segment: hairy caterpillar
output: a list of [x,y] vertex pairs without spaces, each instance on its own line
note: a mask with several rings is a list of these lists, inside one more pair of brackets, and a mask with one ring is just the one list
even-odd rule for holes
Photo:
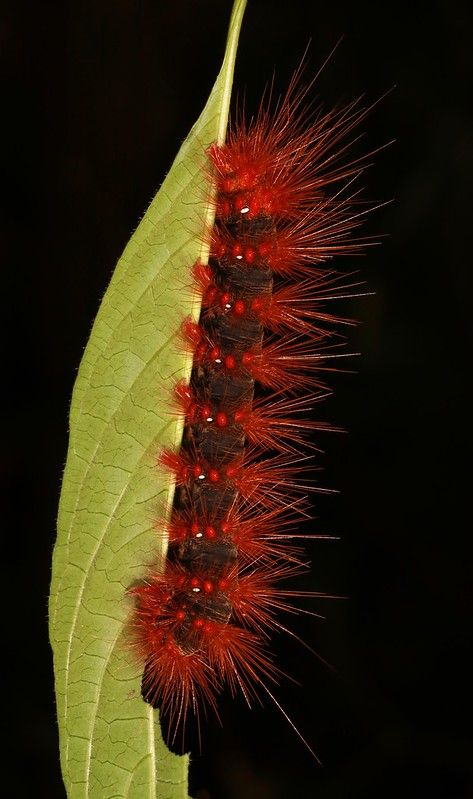
[[202,703],[218,712],[217,695],[226,684],[233,693],[241,692],[248,703],[266,693],[294,726],[273,694],[272,686],[283,673],[273,662],[268,646],[271,630],[290,632],[279,618],[280,611],[296,612],[295,598],[320,594],[285,589],[284,581],[304,569],[304,555],[295,544],[297,515],[307,515],[308,466],[304,454],[308,434],[322,425],[299,416],[327,393],[324,372],[332,370],[332,360],[341,357],[338,325],[348,322],[327,311],[327,301],[346,293],[349,284],[331,266],[333,256],[356,253],[364,240],[354,235],[368,209],[360,203],[354,182],[367,164],[367,156],[351,157],[350,135],[367,113],[359,100],[325,114],[309,105],[299,68],[281,102],[265,97],[255,118],[246,123],[241,113],[230,127],[225,145],[209,147],[209,180],[216,182],[216,222],[210,233],[210,263],[188,264],[203,298],[200,323],[185,319],[181,331],[183,341],[192,348],[194,359],[190,383],[175,385],[175,399],[186,419],[181,449],[161,452],[158,468],[168,468],[174,475],[177,489],[171,518],[167,526],[169,549],[164,571],[151,572],[130,590],[137,602],[132,624],[134,643],[144,666],[142,693],[145,700],[162,711],[171,745],[192,709],[198,719]]

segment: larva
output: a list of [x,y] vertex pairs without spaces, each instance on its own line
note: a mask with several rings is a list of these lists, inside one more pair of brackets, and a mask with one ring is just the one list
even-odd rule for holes
[[283,582],[303,569],[304,555],[295,544],[297,514],[307,514],[308,467],[303,457],[312,431],[321,425],[304,418],[304,411],[326,394],[325,373],[340,355],[337,331],[344,320],[330,314],[328,300],[347,292],[347,282],[333,269],[333,257],[357,252],[364,241],[354,235],[368,209],[359,203],[355,182],[367,160],[351,156],[350,135],[368,111],[357,101],[324,114],[310,106],[299,68],[281,102],[264,99],[255,118],[247,123],[240,113],[229,129],[226,144],[208,148],[209,179],[216,182],[216,222],[210,234],[210,263],[188,264],[203,299],[200,323],[185,319],[180,335],[194,353],[191,383],[175,385],[175,399],[186,420],[181,449],[161,452],[157,467],[172,470],[177,488],[169,529],[169,550],[164,572],[150,572],[132,591],[136,601],[133,623],[134,642],[144,667],[142,690],[144,700],[161,709],[171,744],[192,710],[198,717],[202,703],[218,712],[218,694],[225,685],[248,701],[266,693],[280,708],[272,686],[282,674],[270,653],[270,631],[287,629],[279,614],[296,609],[293,603],[303,593],[286,589]]

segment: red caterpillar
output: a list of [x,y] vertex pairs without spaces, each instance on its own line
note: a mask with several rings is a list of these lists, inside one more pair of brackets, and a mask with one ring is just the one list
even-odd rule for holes
[[177,488],[171,520],[168,525],[169,547],[164,572],[152,573],[132,590],[137,602],[133,620],[135,643],[145,666],[142,687],[143,699],[162,710],[171,743],[191,708],[198,715],[201,702],[217,710],[217,694],[225,684],[234,692],[241,691],[248,702],[263,690],[280,707],[269,686],[281,675],[268,650],[269,633],[275,628],[289,632],[279,619],[279,611],[294,610],[291,600],[302,593],[285,589],[282,582],[302,570],[303,554],[293,543],[296,514],[306,513],[307,467],[300,452],[310,431],[328,426],[298,416],[326,394],[323,374],[330,369],[330,358],[340,357],[336,326],[349,321],[332,316],[323,305],[349,287],[331,267],[324,266],[334,255],[354,253],[362,244],[352,236],[365,214],[351,185],[366,163],[366,158],[349,159],[349,135],[367,112],[356,102],[327,114],[302,109],[307,89],[301,88],[299,70],[282,101],[271,111],[271,102],[263,103],[256,118],[247,124],[240,118],[230,131],[225,145],[209,147],[211,177],[217,185],[215,226],[211,232],[210,263],[194,265],[193,274],[202,294],[202,314],[198,325],[187,319],[181,333],[195,355],[190,383],[175,386],[175,397],[186,420],[182,445],[178,452],[163,451],[159,465],[173,471]]

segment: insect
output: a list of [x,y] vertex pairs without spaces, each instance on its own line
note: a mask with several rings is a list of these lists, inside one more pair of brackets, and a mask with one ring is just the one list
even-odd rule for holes
[[270,634],[274,629],[292,633],[281,619],[282,613],[297,611],[298,598],[321,595],[286,589],[285,582],[305,568],[304,554],[298,545],[297,518],[308,513],[312,433],[328,426],[303,416],[327,394],[326,375],[343,354],[340,328],[350,321],[330,313],[330,301],[353,289],[351,283],[333,267],[333,257],[358,252],[365,242],[356,232],[369,209],[360,202],[356,181],[366,165],[368,156],[351,156],[351,135],[368,111],[359,100],[325,113],[306,100],[312,84],[303,85],[301,65],[281,100],[273,102],[271,90],[263,99],[257,115],[248,123],[239,112],[223,145],[208,148],[209,178],[216,186],[215,224],[210,232],[210,263],[188,264],[203,299],[199,323],[185,319],[180,334],[194,354],[191,381],[174,386],[175,400],[186,420],[180,450],[161,452],[157,468],[167,468],[175,475],[176,493],[171,517],[165,528],[170,542],[164,571],[151,572],[131,590],[137,603],[132,622],[135,647],[144,666],[142,698],[161,710],[172,744],[192,712],[198,717],[203,704],[218,713],[218,695],[225,685],[249,702],[265,694],[277,705],[309,749],[313,751],[278,702],[272,687],[283,674],[271,657]]

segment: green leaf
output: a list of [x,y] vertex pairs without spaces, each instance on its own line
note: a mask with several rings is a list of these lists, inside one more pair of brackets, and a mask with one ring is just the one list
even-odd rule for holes
[[213,219],[204,151],[212,141],[224,141],[238,37],[246,0],[235,0],[223,66],[204,110],[183,144],[170,171],[122,255],[100,307],[80,368],[74,389],[70,414],[70,442],[60,501],[57,542],[54,551],[50,603],[50,638],[53,649],[63,778],[70,799],[157,798],[175,799],[187,796],[187,757],[172,756],[161,739],[157,714],[140,698],[141,665],[134,660],[127,644],[126,625],[132,604],[125,592],[158,555],[159,539],[153,524],[158,508],[170,507],[174,489],[170,477],[155,466],[158,447],[178,444],[184,422],[170,414],[164,391],[178,378],[190,376],[191,359],[179,346],[177,333],[181,319],[189,315],[199,317],[199,299],[192,284],[191,267],[197,258],[207,259],[204,232]]

